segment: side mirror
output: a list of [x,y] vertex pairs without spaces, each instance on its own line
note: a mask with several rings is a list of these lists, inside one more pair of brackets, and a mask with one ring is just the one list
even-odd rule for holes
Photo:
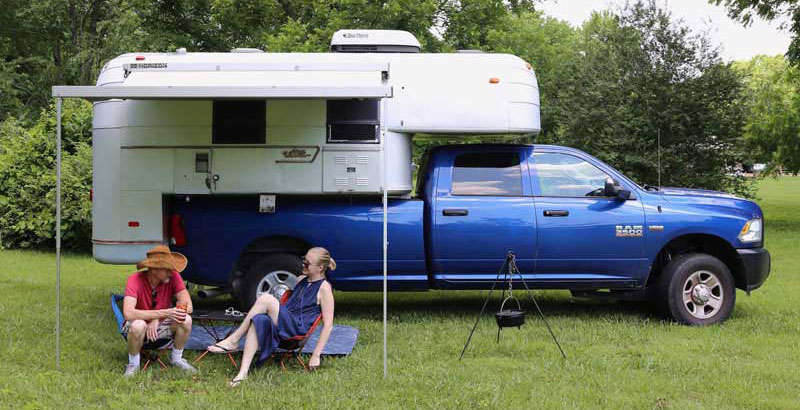
[[614,197],[618,195],[620,188],[616,181],[611,178],[607,178],[605,182],[604,189],[604,196],[609,197]]
[[605,182],[604,191],[604,196],[609,197],[615,197],[617,200],[622,201],[629,199],[631,195],[631,191],[623,189],[621,187],[616,181],[609,177]]

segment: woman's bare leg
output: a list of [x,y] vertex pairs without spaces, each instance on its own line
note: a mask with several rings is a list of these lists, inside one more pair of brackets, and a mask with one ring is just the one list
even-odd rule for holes
[[242,359],[241,366],[238,373],[234,378],[234,380],[244,380],[247,376],[253,359],[258,347],[257,333],[253,327],[250,327],[247,333]]
[[216,344],[230,350],[235,350],[238,346],[239,340],[247,333],[251,326],[252,318],[258,314],[268,314],[273,321],[273,323],[277,323],[278,314],[280,305],[277,299],[269,294],[265,294],[257,299],[253,306],[245,317],[241,325],[229,336]]

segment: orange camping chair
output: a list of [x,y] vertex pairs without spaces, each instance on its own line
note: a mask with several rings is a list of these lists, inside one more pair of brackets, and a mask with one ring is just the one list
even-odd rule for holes
[[[293,358],[297,360],[304,370],[309,371],[308,367],[301,357],[302,351],[305,345],[321,321],[322,317],[320,313],[314,321],[306,334],[295,336],[291,338],[280,341],[278,348],[285,350],[282,352],[275,352],[272,356],[273,360],[279,363],[284,371],[286,370],[286,363]],[[282,296],[280,300],[280,305],[285,305],[293,291],[287,290]]]

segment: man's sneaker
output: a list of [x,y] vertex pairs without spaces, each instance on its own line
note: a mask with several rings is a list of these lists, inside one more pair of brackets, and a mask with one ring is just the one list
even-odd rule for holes
[[139,370],[139,365],[129,364],[125,367],[124,377],[129,378],[134,376]]
[[181,358],[176,361],[171,361],[172,365],[179,368],[184,371],[190,373],[196,373],[197,369],[189,363],[186,359],[182,358]]

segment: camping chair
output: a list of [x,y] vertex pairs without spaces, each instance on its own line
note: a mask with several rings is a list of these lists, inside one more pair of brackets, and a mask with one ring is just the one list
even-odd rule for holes
[[[159,355],[160,349],[161,348],[172,342],[172,338],[166,339],[161,338],[154,341],[143,343],[140,353],[146,358],[144,365],[142,367],[142,371],[146,370],[151,361],[157,362],[162,368],[166,368],[167,366],[161,359]],[[123,328],[125,321],[125,319],[120,306],[124,297],[123,295],[115,294],[111,293],[111,304],[118,326],[118,330],[122,338],[127,341],[127,334],[123,332]]]
[[[321,321],[323,315],[319,314],[306,333],[307,334],[295,336],[291,338],[280,341],[278,348],[284,350],[281,352],[276,352],[270,357],[274,360],[279,363],[284,371],[286,370],[286,362],[292,358],[296,359],[305,370],[308,371],[308,367],[301,357],[302,351],[305,345]],[[293,291],[288,290],[281,296],[280,304],[285,305]]]

